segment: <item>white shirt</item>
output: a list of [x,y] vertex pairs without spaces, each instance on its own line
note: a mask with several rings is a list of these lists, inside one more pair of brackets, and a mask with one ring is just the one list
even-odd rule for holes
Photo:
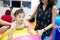
[[25,20],[21,25],[19,24],[15,21],[12,23],[11,24],[11,29],[15,28],[19,29],[20,28],[24,28],[24,26],[28,26],[28,24]]

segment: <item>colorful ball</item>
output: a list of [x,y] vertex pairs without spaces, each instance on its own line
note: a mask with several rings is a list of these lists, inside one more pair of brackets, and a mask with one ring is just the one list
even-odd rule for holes
[[55,20],[55,24],[59,26],[60,26],[60,16],[57,16]]
[[[12,34],[14,35],[12,35],[14,40],[21,40],[19,39],[24,40],[28,40],[26,39],[31,40],[40,40],[40,39],[35,31],[32,29],[31,30],[33,34],[29,34],[26,28],[25,28],[21,30],[18,30],[14,29]],[[8,32],[9,30],[8,31],[4,33],[0,39],[1,40],[7,40],[8,36]]]
[[38,39],[40,38],[36,35],[28,35],[26,36],[18,37],[13,40],[40,40],[42,39]]

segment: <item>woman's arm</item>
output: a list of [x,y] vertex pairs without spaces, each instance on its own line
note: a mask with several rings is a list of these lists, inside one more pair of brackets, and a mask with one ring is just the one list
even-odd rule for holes
[[45,28],[47,30],[54,26],[56,16],[57,10],[56,6],[53,6],[52,11],[52,23]]
[[11,24],[11,23],[4,21],[0,19],[0,25],[10,26]]
[[45,31],[53,27],[53,26],[55,22],[56,15],[57,11],[56,6],[53,6],[52,11],[52,23],[43,29],[41,30],[37,30],[39,36],[41,36],[43,33]]
[[29,16],[31,17],[27,20],[29,20],[32,19],[35,15],[37,11],[38,7],[38,5],[34,10],[33,14]]
[[27,28],[27,31],[32,34],[32,32],[30,27],[28,23],[29,22],[25,20],[24,23],[24,27]]

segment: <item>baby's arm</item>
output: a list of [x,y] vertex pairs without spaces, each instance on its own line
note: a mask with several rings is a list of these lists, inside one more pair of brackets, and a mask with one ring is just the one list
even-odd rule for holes
[[27,26],[28,32],[32,34],[31,30],[29,26]]
[[11,27],[8,32],[8,40],[13,40],[12,34],[13,30],[14,29],[16,25],[15,22],[11,24]]
[[27,27],[28,32],[32,34],[31,29],[29,26],[28,22],[25,21],[24,23],[26,28]]
[[13,29],[9,29],[8,36],[8,40],[13,40],[12,33]]
[[13,29],[9,29],[8,36],[12,36],[12,33]]
[[16,22],[12,22],[14,23],[11,23],[11,28],[9,30],[9,36],[11,34],[16,25]]

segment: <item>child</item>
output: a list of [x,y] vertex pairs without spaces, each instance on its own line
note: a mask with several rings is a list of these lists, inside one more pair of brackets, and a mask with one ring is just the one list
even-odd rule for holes
[[17,10],[14,14],[15,20],[14,24],[13,22],[12,25],[9,31],[8,36],[9,34],[8,40],[13,40],[12,36],[12,32],[14,28],[18,30],[21,29],[25,28],[24,27],[28,27],[28,28],[28,32],[31,33],[31,31],[29,27],[28,26],[28,25],[25,24],[29,24],[25,22],[24,18],[24,14],[23,9],[19,9],[21,10]]

